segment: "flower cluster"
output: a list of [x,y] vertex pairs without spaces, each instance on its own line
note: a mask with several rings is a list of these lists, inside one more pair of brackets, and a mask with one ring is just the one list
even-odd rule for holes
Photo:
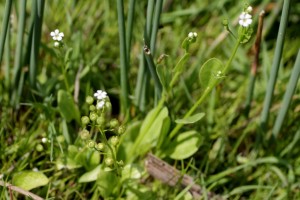
[[[120,169],[123,165],[123,161],[116,161],[116,155],[117,149],[119,145],[119,136],[125,132],[125,126],[120,124],[117,119],[110,119],[110,115],[111,105],[110,100],[106,92],[102,90],[98,90],[93,96],[86,97],[86,102],[89,106],[89,114],[85,116],[82,116],[81,121],[83,126],[83,130],[79,133],[82,140],[85,141],[88,147],[97,151],[104,155],[104,163],[108,170],[116,170]],[[99,133],[100,131],[100,137],[98,133],[98,138],[93,136],[93,140],[91,139],[93,134],[95,131]],[[91,130],[93,131],[89,131],[89,126],[96,128]]]
[[107,94],[106,92],[101,90],[97,90],[97,91],[98,92],[94,93],[94,97],[97,99],[97,103],[96,105],[97,109],[99,109],[103,108],[103,107],[105,104],[105,102],[107,98]]
[[239,24],[243,27],[248,27],[252,22],[252,15],[250,14],[252,11],[253,10],[251,6],[248,6],[245,11],[240,14],[239,19]]
[[56,30],[51,32],[50,35],[54,41],[54,46],[56,47],[61,46],[63,41],[64,33],[59,31],[57,28]]
[[197,37],[198,36],[196,32],[190,32],[188,35],[189,40],[191,41],[195,41]]

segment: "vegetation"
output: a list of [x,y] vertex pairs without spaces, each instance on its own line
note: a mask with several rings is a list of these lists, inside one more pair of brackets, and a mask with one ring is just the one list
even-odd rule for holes
[[0,3],[1,16],[0,43],[0,115],[0,199],[252,199],[300,199],[300,157],[299,94],[300,56],[299,20],[300,3],[288,0],[272,1],[186,1],[171,0],[127,1],[73,1],[45,0],[17,1],[7,0]]

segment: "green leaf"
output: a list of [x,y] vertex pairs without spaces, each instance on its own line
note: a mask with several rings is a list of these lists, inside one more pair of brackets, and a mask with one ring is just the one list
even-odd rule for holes
[[136,155],[140,155],[144,154],[150,150],[153,147],[157,145],[158,139],[161,132],[164,120],[168,117],[168,110],[165,106],[161,109],[160,110],[160,106],[150,111],[142,125],[139,135],[133,147]]
[[42,172],[28,171],[23,171],[14,175],[13,178],[12,183],[13,181],[13,185],[17,186],[25,190],[30,190],[38,187],[43,186],[48,184],[49,180]]
[[200,70],[199,75],[200,83],[201,85],[204,89],[208,87],[214,81],[219,78],[217,76],[220,71],[221,73],[223,69],[223,65],[222,63],[219,59],[215,58],[211,58],[203,64]]
[[243,44],[248,42],[251,38],[253,31],[253,29],[251,27],[245,28],[241,26],[240,26],[238,30],[238,35],[240,38],[240,43]]
[[196,122],[202,119],[205,115],[205,113],[198,113],[196,114],[186,118],[180,119],[176,119],[175,122],[179,124],[191,124]]
[[193,155],[198,149],[201,145],[203,141],[203,137],[197,132],[193,130],[191,131],[190,131],[179,134],[175,140],[171,142],[171,143],[168,150],[166,150],[166,154],[172,158],[178,160],[185,159]]
[[78,108],[73,99],[71,95],[67,92],[63,90],[59,90],[58,93],[58,108],[60,113],[64,119],[68,122],[69,122],[74,119],[79,123],[80,123],[80,114]]
[[102,165],[99,165],[92,170],[83,174],[79,179],[78,182],[81,183],[96,181],[100,172],[104,173],[106,173],[102,171],[101,166]]

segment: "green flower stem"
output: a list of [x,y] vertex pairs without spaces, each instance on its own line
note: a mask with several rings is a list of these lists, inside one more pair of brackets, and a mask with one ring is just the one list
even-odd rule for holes
[[117,163],[116,153],[109,143],[104,132],[103,131],[99,129],[100,132],[104,143],[109,149],[111,151],[111,155],[114,162],[114,167],[117,171],[117,174],[120,175],[121,171],[120,173],[120,169]]
[[[213,79],[213,80],[209,86],[207,87],[202,95],[190,110],[185,114],[184,119],[190,117],[195,111],[198,107],[210,93],[215,86],[219,83],[219,79]],[[227,63],[222,72],[222,74],[226,74],[229,70],[229,66],[230,67],[233,60],[233,58],[234,58],[239,46],[240,46],[240,40],[238,40],[235,46],[231,56]],[[170,139],[171,139],[177,134],[180,129],[184,124],[177,124],[170,134]]]

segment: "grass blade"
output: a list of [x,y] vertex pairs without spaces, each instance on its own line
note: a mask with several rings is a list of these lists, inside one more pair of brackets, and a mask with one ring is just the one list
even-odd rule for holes
[[117,4],[118,22],[119,35],[120,45],[120,71],[121,90],[120,94],[122,114],[127,117],[128,117],[129,112],[128,107],[129,106],[128,93],[129,88],[128,83],[128,65],[127,54],[129,54],[129,52],[126,53],[127,48],[126,47],[125,25],[124,13],[124,9],[123,0],[117,0]]
[[293,95],[297,86],[297,84],[300,74],[300,51],[299,49],[295,64],[291,73],[291,76],[287,88],[286,86],[287,89],[284,95],[282,104],[275,122],[272,133],[275,138],[277,137],[279,133],[286,115],[290,103]]
[[5,11],[2,25],[2,29],[0,39],[0,62],[1,64],[2,60],[4,49],[5,42],[8,26],[10,18],[11,8],[12,4],[12,0],[7,0],[6,3],[5,7]]
[[285,36],[288,19],[290,7],[290,0],[286,0],[283,4],[283,9],[281,17],[279,30],[278,33],[275,51],[275,54],[273,60],[271,72],[270,77],[268,84],[265,98],[263,107],[263,111],[262,111],[260,124],[263,131],[265,130],[268,119],[270,107],[271,107],[272,97],[277,77],[281,58],[282,56],[282,52],[284,44],[284,38]]

